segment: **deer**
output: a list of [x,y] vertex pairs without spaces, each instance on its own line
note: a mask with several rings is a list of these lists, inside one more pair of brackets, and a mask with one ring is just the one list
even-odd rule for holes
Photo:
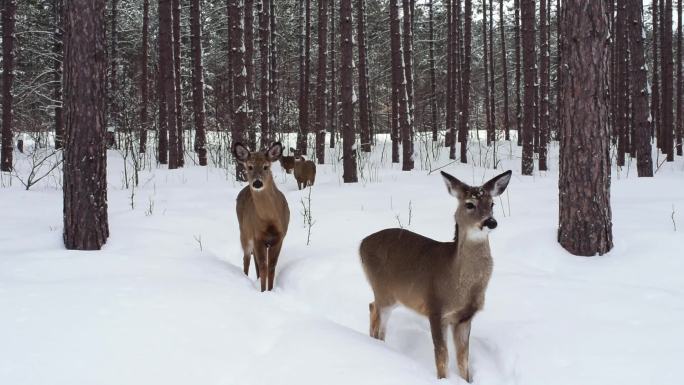
[[260,282],[262,292],[273,289],[275,271],[284,238],[288,229],[290,214],[288,203],[280,190],[276,187],[271,170],[271,164],[279,159],[282,154],[282,145],[278,142],[271,145],[268,149],[257,152],[252,152],[244,145],[238,142],[233,145],[233,154],[236,160],[244,166],[248,183],[238,194],[236,208],[240,232],[240,240],[243,251],[243,266],[245,275],[249,275],[249,267],[252,254],[254,255],[256,275]]
[[294,160],[294,174],[299,190],[308,186],[313,186],[315,181],[316,171],[316,166],[314,162],[305,158],[300,151],[295,151]]
[[[282,155],[279,160],[280,162],[281,167],[284,169],[287,174],[292,174],[293,170],[295,166],[295,156],[293,155],[288,156]],[[290,153],[295,153],[296,151],[292,148],[290,148]]]
[[457,351],[457,365],[461,377],[470,383],[469,362],[469,343],[471,323],[474,316],[484,305],[485,293],[492,271],[493,265],[488,236],[489,232],[498,226],[493,216],[494,198],[503,193],[511,179],[511,170],[495,177],[479,187],[471,187],[449,174],[441,172],[448,191],[453,196],[457,198],[458,205],[454,214],[456,225],[455,236],[453,242],[440,242],[404,229],[395,228],[382,230],[364,238],[358,248],[363,269],[374,294],[374,301],[369,304],[370,316],[370,337],[384,341],[387,321],[392,309],[400,304],[428,318],[432,337],[438,378],[446,378],[448,366],[448,353],[445,338],[446,327],[451,327]]

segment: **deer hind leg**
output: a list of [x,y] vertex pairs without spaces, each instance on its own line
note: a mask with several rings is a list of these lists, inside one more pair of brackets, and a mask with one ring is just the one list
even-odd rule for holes
[[386,333],[386,327],[389,316],[393,308],[393,304],[381,302],[376,299],[376,301],[369,303],[370,317],[370,336],[377,339],[384,341]]
[[453,336],[457,352],[457,362],[460,374],[462,378],[469,382],[471,381],[469,370],[469,342],[472,317],[466,320],[452,325]]
[[448,352],[444,334],[444,325],[442,321],[441,313],[429,315],[429,319],[434,347],[436,365],[438,378],[446,378],[448,366]]

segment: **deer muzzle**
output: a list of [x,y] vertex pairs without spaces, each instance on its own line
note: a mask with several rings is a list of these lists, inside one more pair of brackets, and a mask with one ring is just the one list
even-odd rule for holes
[[483,226],[488,228],[492,230],[496,228],[498,224],[496,220],[493,218],[489,218],[483,222]]
[[258,179],[252,182],[252,187],[256,190],[260,190],[264,185],[262,181]]

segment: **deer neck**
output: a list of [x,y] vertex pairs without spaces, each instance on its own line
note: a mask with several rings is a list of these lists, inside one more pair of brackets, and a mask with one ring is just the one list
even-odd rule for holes
[[491,259],[489,243],[488,231],[478,230],[464,227],[456,225],[457,243],[457,252],[459,256],[466,256],[475,257],[475,259],[479,259],[483,258],[487,259]]
[[260,191],[251,190],[251,195],[255,206],[256,216],[265,221],[271,221],[278,217],[280,210],[278,209],[279,205],[276,192],[277,190],[273,183],[269,183]]

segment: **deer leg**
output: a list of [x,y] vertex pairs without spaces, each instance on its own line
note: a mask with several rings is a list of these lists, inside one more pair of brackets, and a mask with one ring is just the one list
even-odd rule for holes
[[430,314],[429,319],[431,330],[434,347],[436,367],[437,367],[437,374],[438,378],[446,378],[448,363],[448,353],[444,335],[444,325],[443,325],[441,313],[434,314]]
[[[245,275],[248,276],[249,276],[249,268],[250,264],[251,256],[250,254],[245,254],[243,257],[243,270]],[[258,271],[257,274],[258,276]]]
[[257,274],[259,279],[260,277],[261,290],[263,293],[266,289],[266,281],[268,275],[266,269],[267,264],[266,253],[266,249],[265,245],[261,242],[255,242],[254,250],[255,260],[257,268]]
[[278,242],[273,246],[267,249],[268,255],[267,254],[268,262],[268,290],[270,291],[273,289],[275,273],[277,263],[282,246],[282,240]]
[[469,370],[469,341],[471,326],[471,319],[453,324],[452,325],[453,336],[457,352],[457,362],[460,374],[462,378],[469,382],[471,381]]

